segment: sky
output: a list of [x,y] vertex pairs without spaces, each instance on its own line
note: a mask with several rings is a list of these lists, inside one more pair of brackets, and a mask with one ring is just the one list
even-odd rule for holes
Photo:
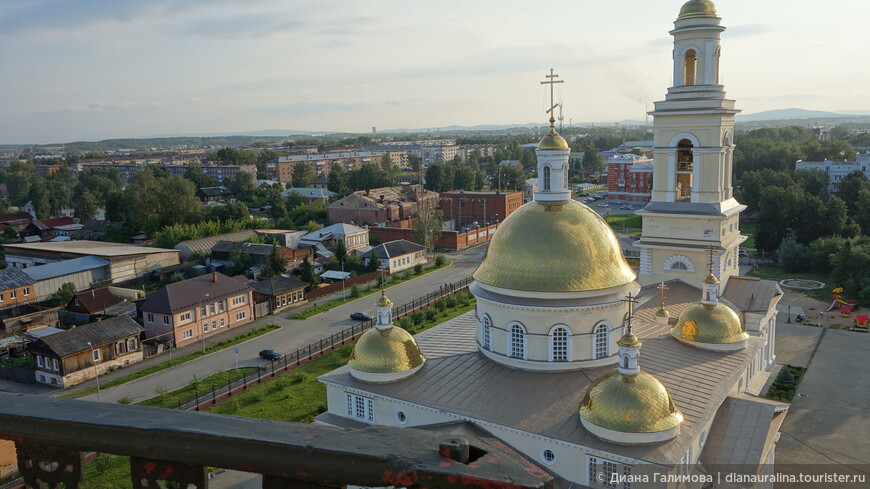
[[[643,119],[650,103],[662,99],[672,82],[671,39],[669,32],[683,2],[679,0],[553,0],[546,2],[503,0],[366,0],[0,0],[0,144],[40,143],[177,134],[244,132],[271,129],[369,133],[373,130],[546,122],[546,89],[539,83],[552,67],[565,83],[558,87],[565,124]],[[722,83],[744,113],[796,107],[815,110],[870,110],[870,63],[866,63],[870,32],[864,24],[870,16],[870,2],[854,0],[720,0],[716,7],[723,20]]]

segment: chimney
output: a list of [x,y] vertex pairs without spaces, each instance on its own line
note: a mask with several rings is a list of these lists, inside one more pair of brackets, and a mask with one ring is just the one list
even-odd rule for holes
[[370,189],[366,189],[365,194],[367,196],[371,195],[370,194]]
[[384,195],[380,195],[380,203],[383,204],[385,199]]
[[218,274],[217,272],[213,272],[213,282],[218,282]]

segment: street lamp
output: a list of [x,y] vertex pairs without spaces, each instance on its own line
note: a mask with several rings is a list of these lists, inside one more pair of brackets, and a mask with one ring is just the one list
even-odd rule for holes
[[98,398],[99,402],[102,402],[100,386],[98,375],[98,371],[96,363],[96,359],[94,353],[94,349],[90,341],[86,343],[90,349],[91,353],[91,357],[93,362],[97,389]]
[[788,316],[787,323],[791,323],[791,306],[788,306]]

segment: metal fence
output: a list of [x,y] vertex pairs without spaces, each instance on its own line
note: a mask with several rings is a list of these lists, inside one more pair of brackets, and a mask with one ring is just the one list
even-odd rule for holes
[[[197,411],[214,405],[253,386],[290,370],[352,341],[374,326],[376,320],[372,319],[345,329],[328,337],[286,354],[282,359],[275,360],[240,379],[230,382],[225,386],[200,393],[195,391],[195,398],[185,403],[179,403],[178,410]],[[431,305],[440,298],[447,297],[468,288],[472,280],[471,276],[460,281],[442,285],[439,289],[408,303],[393,308],[393,319],[399,319]]]

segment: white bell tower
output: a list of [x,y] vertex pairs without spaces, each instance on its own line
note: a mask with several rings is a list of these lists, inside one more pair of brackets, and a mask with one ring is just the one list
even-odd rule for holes
[[558,202],[570,200],[572,191],[568,188],[569,170],[569,162],[570,148],[566,140],[556,132],[554,110],[561,105],[554,103],[554,86],[565,81],[555,79],[559,76],[551,69],[550,74],[545,76],[550,80],[541,82],[541,84],[550,84],[550,92],[551,108],[546,112],[550,113],[550,126],[548,134],[541,139],[536,150],[538,179],[538,190],[535,194],[535,200],[541,202]]
[[678,277],[690,284],[701,286],[708,274],[704,264],[706,251],[713,245],[714,255],[712,274],[724,287],[729,277],[739,273],[738,247],[746,238],[739,234],[739,213],[746,208],[733,198],[733,151],[734,117],[738,112],[734,100],[727,99],[720,81],[719,60],[721,55],[720,36],[724,28],[711,0],[690,0],[683,6],[671,32],[674,39],[673,60],[674,81],[664,100],[655,103],[654,118],[654,164],[652,197],[650,203],[637,214],[643,215],[643,230],[641,240],[635,245],[642,249],[639,281],[644,287]]

